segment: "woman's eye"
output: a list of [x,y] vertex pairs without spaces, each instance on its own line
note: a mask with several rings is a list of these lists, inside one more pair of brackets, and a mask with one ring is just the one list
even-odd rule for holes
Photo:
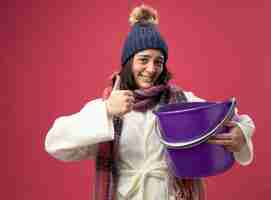
[[157,61],[155,61],[155,65],[159,67],[162,67],[163,66],[163,62],[159,60]]
[[143,62],[145,65],[148,61],[149,60],[145,58],[141,58],[140,60],[142,64]]

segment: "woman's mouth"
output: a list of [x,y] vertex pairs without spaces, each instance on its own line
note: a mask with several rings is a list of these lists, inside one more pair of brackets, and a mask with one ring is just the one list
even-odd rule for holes
[[153,83],[154,77],[155,76],[148,76],[140,75],[138,76],[141,81],[148,83]]

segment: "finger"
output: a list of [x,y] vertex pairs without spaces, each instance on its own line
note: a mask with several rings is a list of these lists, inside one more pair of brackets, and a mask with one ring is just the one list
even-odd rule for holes
[[128,90],[122,90],[122,94],[125,95],[133,97],[134,95],[132,91]]
[[226,146],[224,146],[227,151],[234,152],[235,150],[233,147],[225,145]]
[[130,108],[129,109],[133,107],[134,105],[134,103],[128,100],[128,102],[127,100],[125,104],[126,108]]
[[130,96],[129,96],[124,100],[129,103],[134,103],[135,101],[134,97]]
[[120,84],[121,80],[120,82],[120,76],[118,75],[116,75],[116,78],[112,91],[120,90]]
[[133,104],[126,104],[122,113],[122,115],[126,115],[125,114],[130,112],[130,110],[131,112],[133,108]]
[[231,142],[226,140],[225,141],[219,140],[213,140],[211,139],[206,142],[210,144],[220,145],[222,146],[227,150],[231,152],[235,152],[236,150],[233,146]]
[[222,140],[231,140],[232,139],[232,135],[228,133],[220,133],[222,134],[218,134],[212,137],[211,138],[211,139]]
[[128,106],[129,111],[132,111],[134,106],[134,103],[129,103],[129,108]]
[[229,145],[230,146],[225,145],[227,146],[224,146],[226,150],[230,151],[231,152],[239,152],[241,149],[237,147],[231,146]]
[[230,127],[235,127],[236,126],[236,122],[232,121],[227,121],[229,122],[225,123],[225,126],[229,127],[232,128]]
[[229,140],[221,140],[209,139],[207,142],[210,144],[214,144],[226,146],[229,146],[233,143]]

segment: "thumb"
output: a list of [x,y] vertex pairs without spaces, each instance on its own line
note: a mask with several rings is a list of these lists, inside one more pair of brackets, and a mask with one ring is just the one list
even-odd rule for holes
[[116,78],[112,91],[119,90],[120,90],[120,76],[118,75],[116,75]]
[[235,127],[236,126],[236,122],[232,121],[227,121],[229,122],[225,123],[225,127],[226,126],[230,128]]

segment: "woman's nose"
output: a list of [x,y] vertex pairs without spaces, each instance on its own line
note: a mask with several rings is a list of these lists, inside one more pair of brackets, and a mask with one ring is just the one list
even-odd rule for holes
[[149,62],[146,67],[146,71],[148,71],[150,73],[155,73],[156,72],[156,68],[154,62]]

